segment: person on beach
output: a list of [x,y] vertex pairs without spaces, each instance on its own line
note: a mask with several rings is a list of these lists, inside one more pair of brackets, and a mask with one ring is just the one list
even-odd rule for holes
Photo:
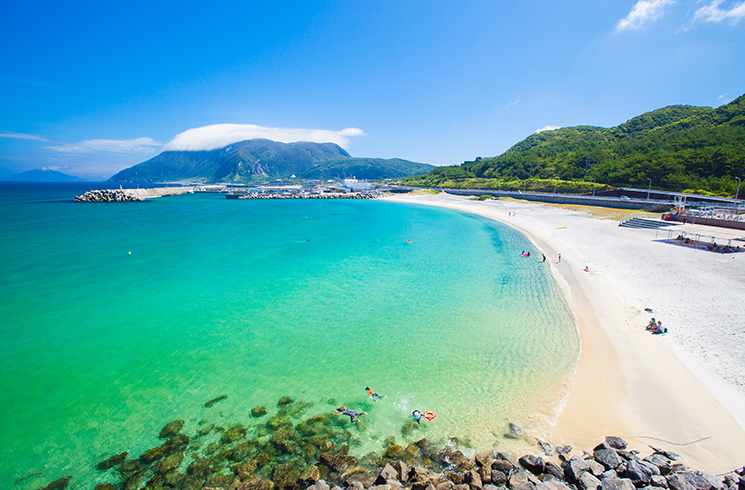
[[656,326],[656,321],[654,317],[652,317],[646,328],[647,331],[649,331],[653,330]]
[[585,272],[589,272],[589,268],[587,265],[584,270]]
[[546,257],[545,254],[542,254],[542,261],[544,262],[546,261]]
[[558,257],[558,263],[561,263],[561,255],[559,252]]
[[385,395],[380,395],[372,390],[369,386],[366,386],[365,389],[370,397],[373,401],[377,402],[379,398],[385,398]]
[[661,323],[661,321],[658,321],[656,326],[652,332],[653,335],[658,335],[662,334],[667,333],[667,328],[663,327]]
[[337,411],[333,414],[338,416],[341,415],[349,415],[351,422],[356,422],[360,420],[355,417],[359,415],[367,414],[367,412],[357,412],[349,410],[344,406],[337,406]]

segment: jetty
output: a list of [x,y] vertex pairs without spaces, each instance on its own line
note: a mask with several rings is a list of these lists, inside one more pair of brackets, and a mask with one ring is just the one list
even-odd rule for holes
[[184,194],[193,192],[193,187],[167,187],[139,189],[112,189],[94,190],[88,191],[81,195],[74,198],[75,202],[120,202],[143,201],[147,199]]

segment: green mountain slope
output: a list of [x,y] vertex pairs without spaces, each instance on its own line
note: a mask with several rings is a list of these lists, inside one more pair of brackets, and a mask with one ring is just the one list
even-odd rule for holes
[[429,172],[434,166],[395,159],[388,160],[351,157],[345,150],[333,143],[281,143],[263,139],[254,139],[233,144],[224,148],[208,151],[166,151],[145,162],[121,171],[108,180],[115,182],[164,182],[168,181],[215,182],[260,182],[295,176],[302,179],[323,179],[353,175],[360,179],[374,180],[388,178],[400,178]]
[[480,159],[457,166],[436,169],[425,177],[408,180],[421,185],[441,185],[448,180],[473,178],[513,180],[538,179],[585,180],[618,186],[630,185],[646,187],[651,179],[655,188],[678,191],[690,189],[700,189],[721,194],[734,194],[737,182],[733,177],[745,178],[745,95],[719,108],[683,106],[671,106],[640,115],[616,127],[606,128],[587,126],[568,127],[534,134],[513,146],[500,156]]

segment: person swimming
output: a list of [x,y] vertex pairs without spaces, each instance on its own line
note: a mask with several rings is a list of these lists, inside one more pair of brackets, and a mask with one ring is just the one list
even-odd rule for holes
[[385,395],[380,395],[372,390],[369,386],[366,386],[365,389],[370,397],[373,401],[377,402],[379,398],[385,398]]
[[412,413],[413,416],[415,421],[418,423],[420,423],[422,416],[421,412],[417,409],[415,409]]
[[367,412],[356,412],[348,409],[344,406],[338,406],[334,415],[349,415],[351,422],[356,422],[360,419],[355,418],[360,415],[367,414]]

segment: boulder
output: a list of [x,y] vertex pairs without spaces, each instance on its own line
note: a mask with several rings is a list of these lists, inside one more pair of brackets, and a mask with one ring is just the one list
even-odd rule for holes
[[399,445],[393,445],[388,447],[386,451],[385,456],[391,459],[401,459],[404,455],[404,448]]
[[256,418],[261,417],[267,414],[267,410],[265,406],[260,406],[258,407],[252,408],[250,412],[251,417]]
[[670,473],[671,467],[671,463],[670,459],[661,454],[655,453],[644,458],[644,462],[645,461],[654,465],[657,467],[661,475],[666,475]]
[[67,488],[72,477],[73,476],[65,476],[54,481],[38,490],[63,490]]
[[464,473],[464,478],[465,482],[469,485],[471,489],[476,490],[481,490],[483,486],[483,483],[479,474],[477,471],[472,469]]
[[179,452],[168,455],[160,462],[157,472],[161,474],[166,474],[178,468],[181,464],[184,458],[184,452]]
[[310,465],[304,469],[300,476],[300,480],[307,483],[314,483],[320,481],[320,471],[317,465]]
[[288,396],[283,396],[278,400],[277,407],[281,408],[294,402],[295,400],[292,398]]
[[466,484],[456,484],[455,486],[454,484],[453,490],[470,490],[470,487]]
[[545,473],[545,461],[539,456],[532,455],[528,454],[530,455],[525,455],[519,458],[519,462],[521,466],[525,468],[534,474],[539,475]]
[[601,490],[635,490],[635,487],[631,480],[627,479],[615,478],[608,478],[601,481]]
[[115,455],[105,460],[100,462],[96,465],[96,469],[100,471],[105,471],[111,468],[116,465],[124,463],[129,452],[125,451]]
[[722,480],[710,473],[690,470],[666,476],[668,488],[674,490],[721,490],[723,486]]
[[317,490],[330,490],[329,487],[329,486],[324,480],[320,480],[315,483],[316,489]]
[[593,453],[593,456],[596,461],[604,466],[606,470],[612,469],[616,469],[622,462],[615,449],[609,447],[607,448],[596,448]]
[[564,479],[564,473],[562,469],[558,465],[551,461],[547,461],[545,464],[545,468],[544,472],[554,477],[559,480]]
[[598,477],[602,480],[600,481],[607,479],[613,479],[618,478],[618,474],[616,470],[608,470],[604,472]]
[[589,472],[586,471],[581,474],[579,478],[579,484],[582,489],[587,490],[596,490],[601,487],[602,483],[600,480]]
[[521,484],[513,489],[511,490],[536,490],[536,488],[535,484],[529,481],[526,482]]
[[246,437],[247,431],[243,425],[239,424],[225,431],[221,437],[221,442],[224,444],[229,444]]
[[114,484],[110,483],[105,483],[103,484],[99,484],[95,486],[93,490],[116,490],[116,488]]
[[507,474],[512,470],[516,468],[516,466],[513,462],[499,459],[492,462],[492,471],[500,471]]
[[585,460],[578,456],[575,456],[565,463],[564,468],[564,475],[567,481],[571,483],[575,483],[579,481],[581,474],[589,470],[589,465]]
[[666,488],[668,487],[666,478],[664,476],[660,475],[652,475],[651,480],[651,484],[655,487]]
[[489,453],[480,453],[475,455],[475,459],[478,465],[482,467],[491,465],[493,461],[493,456]]
[[526,470],[518,470],[509,475],[508,481],[510,489],[513,489],[529,481],[529,476]]
[[[452,490],[455,486],[453,482],[448,480],[444,480],[446,481],[442,481],[436,485],[435,489],[438,490]],[[483,488],[486,489],[486,486]]]
[[510,422],[508,428],[508,432],[503,435],[507,438],[514,439],[520,439],[524,437],[524,434],[521,428],[514,423]]
[[605,436],[605,443],[611,448],[619,450],[625,450],[628,446],[626,442],[622,438],[614,436]]
[[401,482],[404,483],[408,481],[408,474],[410,469],[406,463],[402,461],[397,461],[392,465],[396,471],[397,475],[396,479]]
[[381,470],[378,475],[374,482],[375,485],[381,485],[386,484],[387,480],[398,480],[398,474],[395,468],[389,464],[386,464]]
[[505,473],[501,471],[497,470],[493,470],[491,474],[491,484],[498,486],[504,486],[507,481],[507,477]]

